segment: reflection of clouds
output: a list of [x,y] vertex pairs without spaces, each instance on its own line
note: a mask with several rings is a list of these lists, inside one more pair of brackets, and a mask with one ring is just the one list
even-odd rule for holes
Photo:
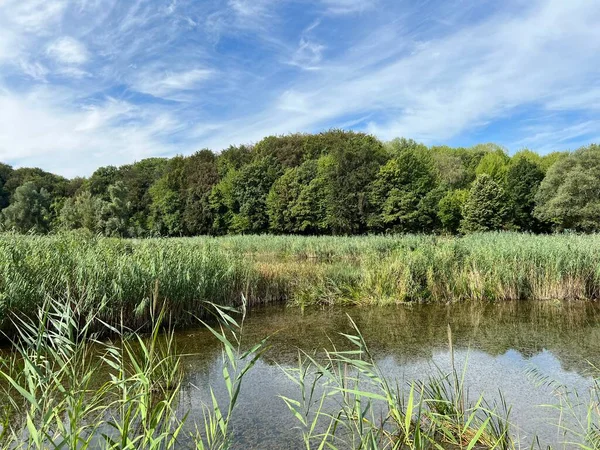
[[[549,391],[536,388],[524,372],[532,366],[556,380],[585,393],[588,385],[586,360],[597,358],[600,353],[598,307],[591,303],[561,303],[523,302],[484,304],[470,302],[447,305],[414,305],[410,307],[363,307],[302,310],[277,306],[256,309],[250,312],[244,327],[244,342],[248,346],[270,335],[270,348],[245,379],[234,423],[244,448],[267,448],[275,442],[293,447],[298,444],[299,431],[293,429],[297,424],[278,395],[298,398],[298,389],[285,376],[278,366],[293,367],[297,366],[299,349],[310,352],[333,348],[348,349],[348,340],[339,333],[352,333],[348,315],[352,317],[363,334],[380,368],[391,379],[396,379],[401,386],[433,374],[439,369],[447,373],[450,369],[447,326],[451,325],[458,369],[468,360],[466,383],[473,398],[485,393],[487,400],[498,400],[498,390],[502,391],[509,404],[513,405],[512,420],[519,425],[526,437],[533,431],[554,438],[557,430],[547,424],[552,412],[535,406],[544,403],[553,404],[555,400]],[[220,346],[207,330],[199,329],[177,333],[178,350],[189,355],[184,360],[186,375],[181,400],[181,410],[190,410],[190,422],[201,420],[203,403],[210,403],[209,386],[213,388],[218,399],[224,402],[227,396],[222,380]]]

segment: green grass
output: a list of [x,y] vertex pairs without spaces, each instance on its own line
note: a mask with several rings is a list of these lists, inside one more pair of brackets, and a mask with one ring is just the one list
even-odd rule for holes
[[69,298],[77,303],[81,317],[92,312],[109,325],[122,323],[131,328],[148,326],[152,309],[164,308],[173,322],[184,326],[194,316],[204,317],[206,301],[238,307],[243,294],[250,305],[281,302],[299,306],[349,304],[354,305],[381,305],[415,302],[481,301],[571,299],[597,300],[600,296],[600,236],[571,234],[544,236],[510,233],[475,234],[464,237],[406,236],[323,237],[242,236],[131,240],[104,238],[73,233],[42,237],[0,234],[0,317],[4,331],[12,333],[9,318],[23,316],[32,317],[47,298]]
[[[92,330],[98,316],[88,316],[85,327],[80,325],[77,304],[67,299],[63,301],[47,301],[37,312],[36,319],[18,322],[19,333],[13,342],[13,352],[0,358],[0,449],[111,449],[118,450],[195,448],[199,450],[227,450],[235,447],[237,437],[231,426],[245,377],[267,347],[267,338],[252,346],[242,342],[245,306],[240,317],[233,309],[212,304],[204,305],[216,318],[215,325],[207,326],[222,346],[222,379],[210,381],[224,384],[227,397],[218,401],[211,388],[211,401],[204,405],[203,417],[192,417],[179,406],[183,382],[182,361],[173,333],[160,331],[169,327],[165,310],[153,311],[151,333],[143,335],[123,328],[116,328],[113,340],[98,341]],[[300,352],[298,366],[281,368],[298,387],[296,396],[281,397],[298,423],[298,430],[306,449],[356,450],[419,449],[494,449],[505,450],[523,448],[510,420],[510,407],[501,399],[499,403],[487,403],[483,396],[471,397],[464,382],[467,365],[460,372],[454,365],[452,335],[448,328],[449,351],[452,369],[450,373],[433,373],[426,381],[401,384],[387,376],[378,365],[359,329],[349,317],[354,329],[346,337],[348,345],[342,349],[330,348],[317,355]],[[583,412],[580,407],[584,400],[564,386],[552,385],[561,402],[556,405],[561,417],[571,415],[577,420],[557,422],[556,431],[564,437],[565,448],[598,449],[600,444],[598,430],[600,401],[596,389]],[[531,374],[539,384],[553,385],[551,381],[536,373]],[[531,448],[541,448],[534,439]]]

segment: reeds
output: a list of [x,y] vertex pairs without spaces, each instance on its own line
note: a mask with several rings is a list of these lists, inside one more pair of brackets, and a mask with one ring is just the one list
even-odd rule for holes
[[82,327],[77,304],[64,298],[45,302],[35,321],[22,320],[17,323],[19,332],[13,343],[13,353],[0,362],[0,403],[2,407],[0,445],[2,449],[116,449],[120,450],[194,448],[201,450],[227,450],[232,442],[230,424],[244,377],[264,351],[265,340],[242,352],[241,333],[244,315],[239,323],[229,312],[238,312],[212,304],[206,306],[217,317],[220,328],[211,330],[221,343],[223,350],[223,382],[229,394],[226,406],[218,403],[211,389],[212,404],[206,406],[202,420],[195,423],[195,433],[190,434],[183,431],[189,415],[178,408],[183,375],[181,360],[172,331],[164,331],[167,323],[164,309],[154,312],[151,333],[139,334],[123,327],[113,330],[113,340],[99,341],[93,331],[93,323],[101,319],[88,315]]
[[165,308],[175,325],[186,325],[195,316],[204,317],[207,301],[220,305],[239,306],[242,294],[250,305],[278,302],[304,306],[318,304],[382,305],[409,302],[427,302],[573,299],[594,300],[600,298],[600,236],[570,234],[545,236],[511,233],[494,233],[470,235],[465,237],[403,236],[328,237],[236,236],[217,238],[198,238],[131,240],[94,237],[73,233],[44,237],[0,234],[0,316],[3,330],[10,333],[10,317],[32,317],[48,295],[53,298],[68,295],[86,314],[95,314],[104,322],[114,326],[124,320],[127,327],[135,329],[149,326],[155,301]]
[[[235,309],[212,304],[205,306],[216,318],[216,326],[205,323],[222,347],[222,380],[227,396],[218,401],[211,387],[210,403],[205,405],[203,416],[192,418],[178,407],[183,379],[181,361],[173,335],[169,330],[165,308],[154,310],[151,333],[143,335],[121,327],[113,330],[116,337],[109,341],[98,341],[93,331],[97,316],[87,315],[83,321],[79,305],[67,297],[44,303],[35,320],[18,322],[19,335],[13,342],[14,352],[0,364],[1,406],[0,449],[159,449],[196,448],[200,450],[228,450],[234,446],[237,437],[231,426],[245,377],[266,349],[267,339],[253,345],[242,343],[245,301],[238,321]],[[281,397],[297,421],[306,449],[468,449],[505,449],[522,448],[510,422],[510,409],[500,395],[500,403],[487,403],[483,397],[470,397],[465,381],[466,364],[461,372],[454,365],[452,337],[449,332],[451,373],[436,372],[424,381],[399,384],[380,369],[357,325],[349,318],[354,330],[345,336],[348,345],[343,348],[326,349],[320,354],[300,353],[297,368],[281,368],[298,387],[298,397]],[[577,416],[581,430],[571,427],[573,422],[560,421],[556,428],[564,437],[566,446],[593,449],[599,448],[598,425],[599,400],[597,386],[588,404],[564,387],[555,385],[561,414]],[[192,425],[196,431],[191,433],[183,425]],[[550,382],[538,375],[539,383]]]
[[469,400],[464,381],[455,369],[449,374],[435,373],[425,382],[412,382],[402,387],[387,378],[375,361],[359,329],[350,318],[354,329],[354,333],[345,335],[351,346],[349,350],[327,350],[324,361],[306,353],[300,354],[298,368],[284,369],[289,378],[300,387],[300,399],[283,398],[294,417],[298,420],[306,448],[353,449],[419,449],[466,448],[504,449],[517,448],[509,424],[509,408],[501,401],[502,408],[487,403],[481,395],[475,402]]

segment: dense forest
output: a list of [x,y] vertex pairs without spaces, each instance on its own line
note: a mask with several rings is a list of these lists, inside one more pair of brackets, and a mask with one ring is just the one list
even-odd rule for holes
[[108,166],[99,168],[88,178],[67,179],[36,168],[17,168],[0,163],[0,191],[1,229],[22,232],[47,233],[62,230],[86,229],[95,234],[126,237],[216,235],[240,233],[315,234],[341,235],[371,233],[463,233],[493,230],[515,230],[539,233],[565,230],[600,231],[600,146],[591,145],[572,152],[555,152],[544,156],[523,149],[510,157],[505,148],[492,144],[483,144],[468,148],[428,147],[411,140],[398,139],[385,143],[370,135],[349,131],[332,130],[318,134],[297,134],[267,137],[254,145],[232,146],[218,154],[203,149],[192,155],[169,158],[151,158],[120,167]]

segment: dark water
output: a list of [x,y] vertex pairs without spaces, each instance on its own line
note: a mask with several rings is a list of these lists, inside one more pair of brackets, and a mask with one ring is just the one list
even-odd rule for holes
[[[424,378],[438,370],[450,371],[447,326],[451,325],[457,365],[460,369],[467,359],[466,383],[473,395],[485,394],[486,399],[497,399],[499,389],[512,407],[511,419],[523,445],[530,443],[534,435],[538,435],[542,444],[557,444],[562,441],[552,423],[557,421],[556,413],[541,404],[554,404],[558,401],[549,387],[538,387],[527,370],[534,368],[548,378],[584,393],[591,388],[591,363],[600,367],[600,310],[597,305],[588,303],[550,303],[518,302],[520,303],[430,305],[321,309],[304,310],[282,307],[271,307],[250,311],[244,326],[244,340],[248,345],[270,335],[271,347],[246,377],[234,422],[237,449],[292,449],[301,447],[300,431],[294,428],[298,424],[278,395],[299,398],[298,389],[287,378],[280,367],[297,366],[298,349],[309,351],[332,347],[332,342],[341,348],[350,347],[339,332],[352,332],[347,314],[353,318],[365,337],[379,365],[390,379],[398,379],[401,383]],[[215,389],[220,399],[225,397],[222,378],[221,348],[207,330],[197,329],[177,334],[178,350],[191,355],[185,358],[186,381],[180,408],[191,411],[190,420],[201,423],[203,404],[207,404],[209,384]]]

